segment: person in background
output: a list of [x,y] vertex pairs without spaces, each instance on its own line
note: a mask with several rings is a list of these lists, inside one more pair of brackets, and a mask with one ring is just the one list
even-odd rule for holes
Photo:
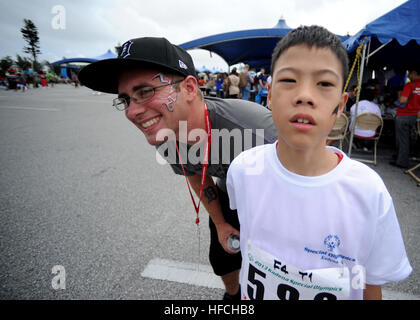
[[262,86],[258,93],[256,97],[256,103],[260,104],[265,107],[267,107],[267,102],[268,88],[268,84],[266,81],[262,81]]
[[35,71],[33,78],[33,88],[39,88],[40,83],[41,85],[41,80],[40,75],[36,72]]
[[33,74],[32,69],[31,71],[28,67],[26,68],[25,68],[23,72],[23,76],[25,79],[27,88],[30,88],[30,84],[32,83]]
[[206,84],[206,88],[205,93],[206,96],[210,96],[210,94],[213,90],[215,88],[216,84],[215,79],[217,77],[211,74],[212,75],[209,75],[209,79]]
[[73,71],[71,78],[72,76],[72,81],[74,84],[75,88],[78,88],[79,80],[77,74],[74,72]]
[[257,92],[259,92],[263,87],[263,81],[267,81],[267,78],[265,72],[265,68],[261,68],[260,71],[257,76],[258,89]]
[[7,87],[8,85],[6,76],[4,72],[2,71],[0,71],[0,86]]
[[42,87],[44,87],[48,88],[48,85],[46,75],[45,76],[44,72],[40,72],[39,76],[40,78]]
[[385,108],[383,113],[391,116],[395,118],[397,111],[401,106],[399,99],[400,96],[402,91],[402,87],[398,87],[390,88],[392,87],[387,87],[383,102]]
[[249,100],[250,98],[250,93],[252,81],[252,78],[249,71],[249,66],[247,63],[244,67],[244,71],[240,73],[240,82],[241,98],[244,100]]
[[223,88],[224,78],[222,73],[220,73],[217,75],[216,82],[216,93],[217,97],[222,98],[223,98],[224,94],[223,92]]
[[46,74],[47,82],[52,86],[50,87],[54,87],[55,77],[55,75],[51,72],[49,70]]
[[397,152],[395,161],[391,161],[390,164],[397,167],[405,169],[409,167],[410,139],[410,133],[412,129],[416,124],[417,119],[417,115],[420,111],[420,63],[410,68],[408,76],[411,81],[405,85],[399,99],[399,101],[402,107],[398,108],[396,115],[395,124],[396,146],[396,150]]
[[[355,120],[356,116],[365,113],[372,113],[376,114],[380,117],[382,117],[380,108],[377,104],[373,102],[375,98],[375,88],[371,86],[362,89],[360,95],[360,99],[357,110],[357,115],[356,113],[356,104],[352,105],[350,109],[350,120],[349,131],[351,131]],[[369,151],[368,145],[371,141],[363,140],[376,136],[376,130],[366,130],[358,128],[357,125],[355,127],[354,138],[356,138],[353,142],[356,147],[365,151]]]
[[22,93],[23,92],[27,89],[26,84],[25,78],[23,77],[21,73],[19,73],[17,74],[16,85],[16,89],[14,90],[22,89]]
[[228,98],[229,92],[229,81],[228,77],[229,77],[228,73],[224,72],[223,75],[223,98]]
[[231,73],[228,77],[228,98],[233,98],[235,99],[240,98],[240,91],[239,84],[240,80],[236,67],[234,67],[231,72]]

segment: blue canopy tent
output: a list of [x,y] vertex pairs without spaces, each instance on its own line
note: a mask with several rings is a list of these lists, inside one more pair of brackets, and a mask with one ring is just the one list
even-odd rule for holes
[[[360,31],[355,35],[343,42],[351,56],[355,56],[356,49],[363,43],[363,51],[361,59],[361,65],[359,85],[360,87],[363,77],[364,66],[368,63],[371,68],[376,69],[387,67],[399,70],[406,70],[411,64],[420,63],[420,0],[409,0],[401,5],[368,24]],[[353,140],[355,121],[351,133],[348,155],[351,156],[351,151]],[[358,108],[358,102],[356,105],[356,115]]]
[[117,58],[117,55],[114,53],[109,49],[107,49],[109,50],[105,53],[93,59],[99,60],[110,59]]
[[271,54],[275,46],[280,39],[291,30],[287,25],[284,19],[280,19],[274,28],[269,28],[245,30],[223,33],[205,37],[184,43],[178,46],[186,50],[195,49],[204,49],[216,53],[220,56],[227,62],[229,66],[242,62],[250,65],[251,68],[259,68],[264,67],[268,70],[271,63]]
[[[229,66],[239,63],[249,64],[251,68],[264,68],[269,72],[271,63],[271,55],[278,41],[292,29],[288,26],[282,17],[273,28],[268,28],[245,30],[223,33],[205,37],[178,45],[185,50],[196,49],[204,49],[216,53],[220,56],[227,62]],[[339,36],[343,41],[348,38]]]
[[70,63],[75,62],[80,62],[91,63],[100,60],[108,59],[117,57],[117,55],[113,53],[109,48],[108,51],[105,53],[101,55],[94,58],[85,58],[81,57],[75,58],[68,58],[56,61],[52,63],[53,66],[57,65],[61,65],[63,64],[65,65],[61,67],[61,75],[66,78],[70,77],[70,74],[74,72],[78,72],[79,68],[75,66],[71,66]]
[[384,66],[396,68],[405,68],[411,64],[420,62],[420,0],[409,0],[401,5],[368,24],[360,31],[355,35],[349,38],[343,43],[346,47],[349,54],[353,53],[366,37],[368,38],[367,46],[366,61],[373,67],[379,68]]

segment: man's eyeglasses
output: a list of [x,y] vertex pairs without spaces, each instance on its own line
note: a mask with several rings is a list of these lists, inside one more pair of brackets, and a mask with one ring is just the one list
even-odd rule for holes
[[123,111],[127,109],[129,105],[131,100],[135,103],[138,104],[143,103],[152,98],[155,94],[156,89],[171,85],[173,85],[181,82],[185,79],[179,79],[181,80],[173,81],[171,82],[166,84],[155,87],[143,87],[136,90],[130,98],[130,96],[126,96],[120,97],[113,99],[113,106],[118,110]]

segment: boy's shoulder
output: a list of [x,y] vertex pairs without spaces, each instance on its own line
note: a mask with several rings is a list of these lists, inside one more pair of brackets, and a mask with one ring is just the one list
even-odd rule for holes
[[382,179],[378,173],[373,169],[367,165],[359,161],[351,159],[346,155],[347,160],[349,163],[349,170],[350,170],[349,174],[354,174],[355,182],[360,179],[363,180],[377,181],[381,181],[382,183]]
[[270,152],[276,146],[274,146],[276,142],[272,142],[274,143],[269,143],[261,145],[256,146],[252,148],[246,150],[239,154],[237,158],[240,157],[244,158],[253,155],[253,156],[256,155],[261,156]]
[[351,159],[345,154],[345,159],[347,163],[346,168],[340,178],[340,180],[346,184],[350,188],[352,188],[358,192],[368,194],[374,198],[379,196],[380,197],[385,196],[385,198],[390,198],[389,192],[381,176],[373,169],[367,165],[359,161]]
[[254,168],[259,165],[264,167],[264,162],[267,157],[271,156],[275,143],[269,143],[267,144],[259,145],[241,152],[232,162],[229,168],[229,170],[234,168],[238,170],[245,169]]

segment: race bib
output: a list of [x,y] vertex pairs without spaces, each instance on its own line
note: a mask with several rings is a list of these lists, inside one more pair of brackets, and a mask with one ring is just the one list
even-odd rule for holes
[[247,248],[244,259],[241,283],[241,291],[242,299],[247,300],[320,300],[345,300],[349,299],[350,291],[350,280],[348,268],[331,268],[308,270],[302,270],[286,262],[255,246],[248,240]]

